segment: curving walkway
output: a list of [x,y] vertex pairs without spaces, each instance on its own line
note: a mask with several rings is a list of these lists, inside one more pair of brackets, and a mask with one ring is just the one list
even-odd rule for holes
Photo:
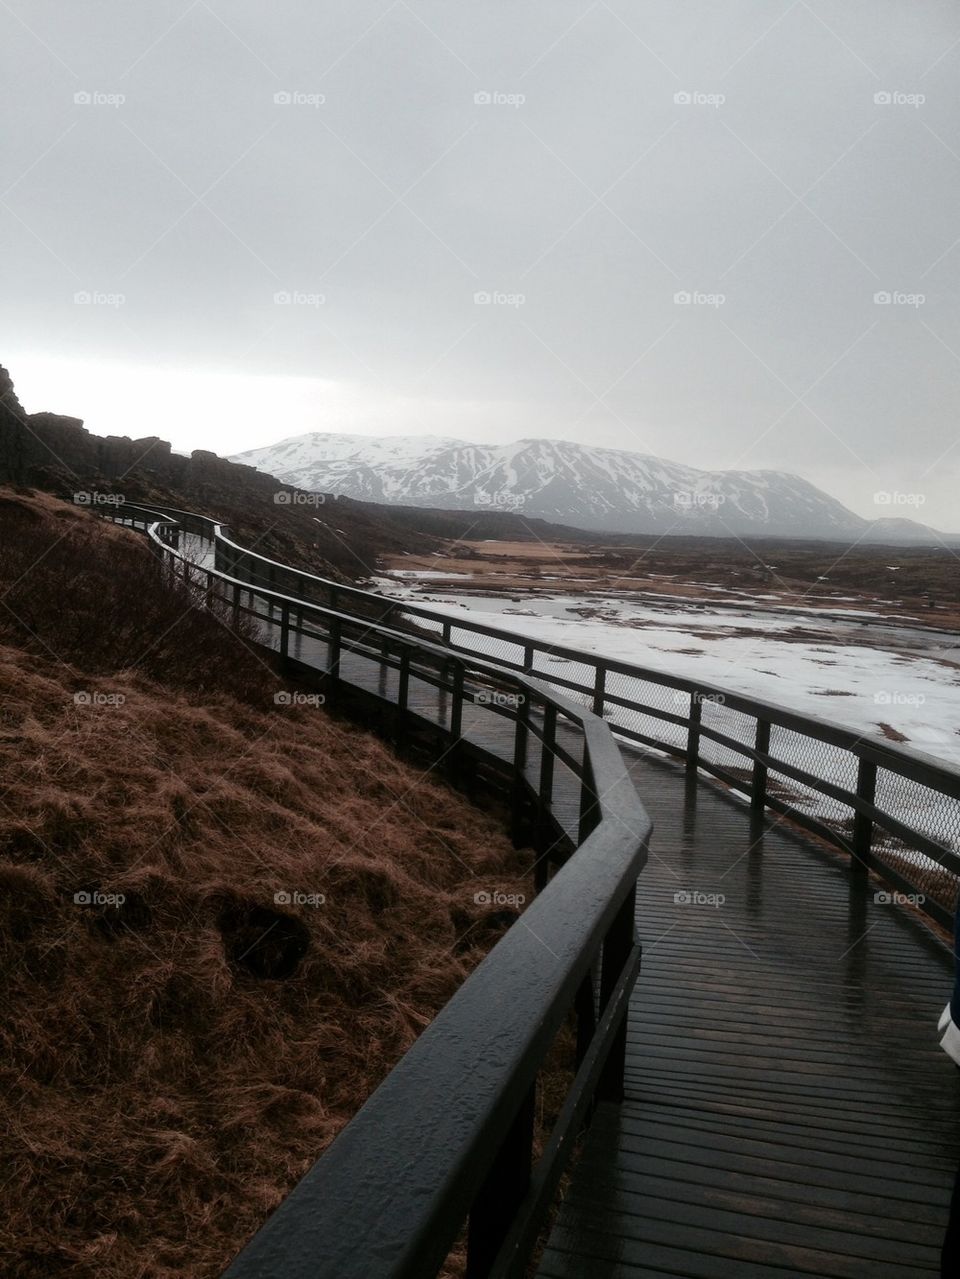
[[[939,1273],[939,1253],[957,1160],[960,1074],[938,1048],[936,1026],[952,982],[949,955],[919,918],[862,890],[838,857],[767,818],[757,822],[743,805],[670,765],[635,756],[630,770],[655,823],[650,858],[639,883],[637,920],[645,955],[630,1010],[626,1101],[600,1109],[540,1266],[543,1279],[637,1279],[667,1275],[703,1279],[783,1279],[797,1275],[903,1279]],[[674,900],[684,893],[724,896],[723,905]]]
[[[937,1022],[952,983],[950,952],[920,915],[885,900],[879,885],[850,874],[848,861],[769,814],[758,816],[724,789],[654,755],[623,747],[632,776],[655,825],[649,861],[639,880],[637,924],[645,955],[629,1011],[625,1102],[599,1107],[539,1265],[543,1279],[786,1279],[790,1276],[899,1279],[938,1273],[940,1247],[959,1150],[960,1074],[938,1049]],[[397,674],[354,652],[344,652],[338,673],[345,683],[395,701]],[[467,741],[512,760],[513,728],[465,706],[462,732]],[[449,723],[444,694],[412,678],[409,711],[433,723]],[[558,815],[575,841],[580,785],[566,769],[557,768]],[[327,662],[327,642],[296,637],[290,657],[322,670]],[[563,746],[573,756],[579,748],[570,729]],[[276,642],[278,626],[266,626],[265,643]],[[199,558],[206,550],[198,538],[188,551]]]

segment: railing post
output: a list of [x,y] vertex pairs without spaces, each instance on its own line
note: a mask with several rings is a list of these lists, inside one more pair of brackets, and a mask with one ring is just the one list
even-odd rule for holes
[[453,741],[458,742],[462,735],[462,722],[464,687],[464,671],[461,662],[455,662],[453,670],[453,683],[451,707],[451,719],[450,730]]
[[688,726],[688,734],[686,754],[686,768],[688,773],[695,773],[699,765],[699,754],[700,732],[702,709],[702,696],[698,690],[693,690],[690,695],[690,702]]
[[502,1145],[471,1207],[468,1229],[466,1279],[486,1279],[529,1187],[535,1112],[535,1088],[531,1088],[524,1098]]
[[451,622],[444,622],[442,625],[441,635],[442,641],[445,645],[449,645],[451,641]]
[[389,668],[388,664],[389,654],[389,647],[387,639],[381,634],[379,646],[380,652],[379,668],[378,691],[378,695],[382,698],[386,699],[388,692],[388,678]]
[[[615,916],[603,944],[600,989],[600,1016],[616,990],[618,981],[636,943],[635,929],[636,886],[634,884]],[[609,1054],[602,1069],[597,1085],[596,1098],[600,1101],[622,1102],[624,1094],[624,1080],[626,1055],[627,1019],[625,1015],[612,1042]]]
[[[853,869],[858,875],[866,876],[872,862],[872,844],[873,820],[869,815],[856,812],[854,817],[852,855],[853,853]],[[875,801],[877,764],[861,757],[859,763],[856,794],[858,798],[872,805]]]
[[544,710],[538,800],[536,846],[538,857],[535,866],[535,888],[538,893],[546,886],[548,868],[547,853],[553,841],[550,820],[550,811],[552,802],[557,711],[554,705],[547,703]]
[[578,829],[578,844],[582,844],[599,822],[600,818],[598,797],[596,793],[595,781],[584,738],[584,755],[582,769],[579,822]]
[[605,688],[606,668],[602,665],[598,663],[595,673],[594,689],[592,706],[592,710],[594,714],[602,718],[604,713],[605,697]]
[[341,657],[341,624],[338,618],[330,618],[328,649],[328,673],[333,680],[338,680]]
[[512,833],[515,842],[520,845],[524,835],[522,817],[526,796],[525,773],[527,757],[529,725],[529,704],[525,693],[516,693],[517,701],[515,712],[515,733],[512,793],[511,797]]
[[[765,809],[766,802],[767,766],[759,760],[754,760],[751,799],[751,808],[756,811]],[[771,726],[769,721],[758,719],[756,724],[755,747],[756,751],[765,755],[769,754],[770,736]]]
[[530,674],[533,672],[534,652],[534,646],[528,643],[524,645],[522,667],[524,674]]
[[285,600],[281,606],[280,631],[280,642],[279,651],[285,664],[289,657],[290,605]]
[[398,685],[398,697],[397,701],[398,713],[398,723],[402,724],[407,707],[409,690],[410,650],[405,644],[401,649]]

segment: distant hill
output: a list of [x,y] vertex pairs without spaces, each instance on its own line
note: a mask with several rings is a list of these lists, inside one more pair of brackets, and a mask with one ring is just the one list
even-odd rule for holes
[[612,533],[814,538],[841,541],[869,540],[896,543],[959,541],[906,519],[865,520],[801,477],[781,471],[705,471],[648,455],[546,439],[529,439],[506,445],[479,445],[436,436],[377,437],[315,432],[235,455],[232,460],[252,465],[301,488],[342,494],[356,500],[414,507],[507,512],[588,530]]

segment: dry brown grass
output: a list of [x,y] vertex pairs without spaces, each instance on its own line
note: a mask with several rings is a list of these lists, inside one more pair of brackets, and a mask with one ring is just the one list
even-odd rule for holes
[[[508,923],[473,903],[478,889],[528,893],[525,855],[512,850],[497,821],[471,807],[443,783],[405,765],[367,733],[339,725],[318,708],[273,707],[271,679],[233,638],[236,669],[210,673],[167,653],[126,671],[120,658],[137,644],[99,630],[86,594],[98,590],[106,617],[115,617],[102,574],[71,584],[82,620],[56,625],[54,586],[93,537],[124,563],[130,537],[69,514],[70,534],[28,572],[37,600],[28,632],[13,618],[0,651],[0,955],[6,982],[0,1014],[0,1072],[6,1103],[0,1160],[0,1272],[12,1279],[168,1279],[218,1275],[482,957]],[[28,539],[49,534],[50,510],[37,519],[0,509],[7,584],[19,526]],[[209,659],[225,632],[199,612],[186,625]],[[276,893],[324,894],[324,905],[277,903]],[[76,893],[123,895],[121,905],[77,903]],[[233,680],[248,694],[242,701],[227,690]]]

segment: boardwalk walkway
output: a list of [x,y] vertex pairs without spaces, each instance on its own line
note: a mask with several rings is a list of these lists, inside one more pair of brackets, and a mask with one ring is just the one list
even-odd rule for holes
[[[655,826],[649,862],[640,878],[636,923],[644,946],[643,968],[629,1010],[626,1102],[599,1108],[540,1263],[542,1279],[786,1279],[790,1276],[899,1279],[936,1274],[953,1177],[960,1151],[960,1073],[937,1048],[937,1021],[953,981],[949,953],[920,917],[851,875],[843,859],[769,815],[758,817],[718,787],[658,758],[629,750],[629,767]],[[393,701],[397,675],[345,652],[340,678]],[[500,743],[490,717],[464,709],[463,733],[477,744],[510,758],[513,731],[505,721]],[[446,722],[447,710],[432,687],[412,679],[409,709],[435,722]],[[572,827],[578,810],[579,783],[559,769],[556,796],[561,817]],[[327,645],[299,639],[293,656],[323,668]]]
[[[794,1275],[903,1278],[936,1273],[958,1149],[960,1075],[937,1046],[936,1024],[951,984],[950,958],[906,908],[877,901],[855,883],[840,859],[766,817],[758,827],[744,806],[670,765],[634,757],[631,771],[655,822],[650,861],[640,880],[637,920],[645,955],[629,1016],[627,1101],[598,1113],[539,1271],[545,1279],[637,1279],[667,1275],[703,1279],[783,1279]],[[683,894],[724,895],[722,906],[674,899]]]
[[[939,1253],[960,1146],[960,1073],[939,1049],[935,1027],[953,982],[950,954],[921,918],[851,875],[843,859],[769,815],[757,819],[742,801],[656,757],[627,750],[630,771],[655,824],[650,860],[639,880],[637,922],[645,959],[630,1009],[626,1102],[599,1110],[540,1267],[542,1279],[785,1279],[789,1276],[901,1279],[939,1273]],[[464,714],[464,735],[490,751],[499,749],[489,716]],[[574,833],[580,785],[559,769],[556,798]],[[411,709],[432,720],[442,716],[433,688],[411,689]],[[341,672],[347,680],[368,684],[369,663],[347,657]],[[512,751],[512,730],[504,724],[502,754]]]

